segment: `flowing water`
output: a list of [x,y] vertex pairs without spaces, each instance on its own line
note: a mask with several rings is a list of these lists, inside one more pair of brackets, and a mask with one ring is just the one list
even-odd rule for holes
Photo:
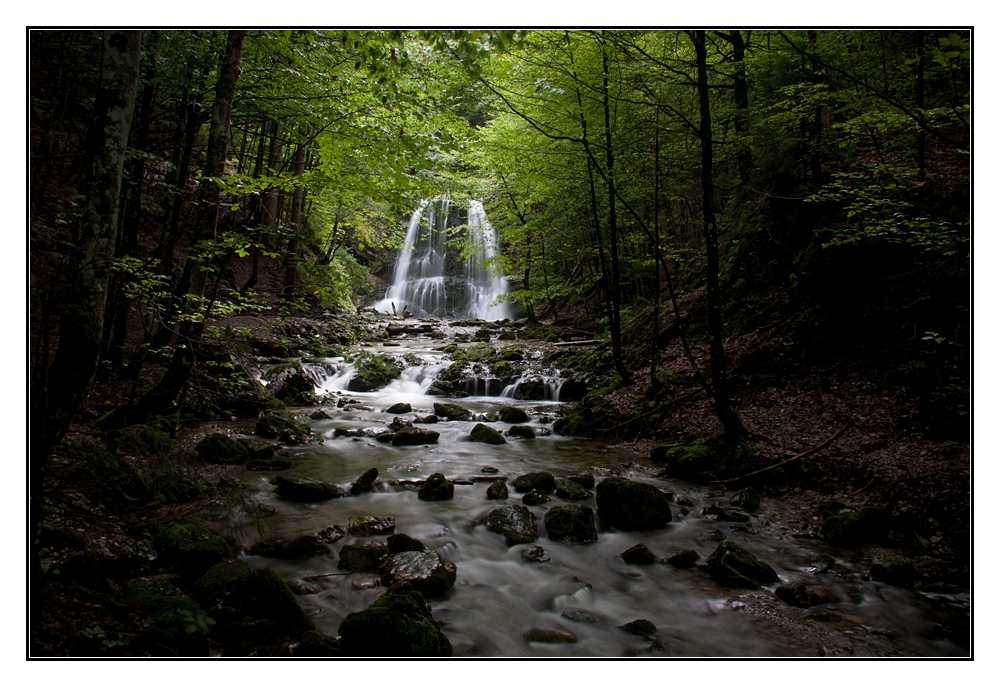
[[[656,624],[660,645],[650,655],[699,656],[868,655],[962,655],[966,651],[935,635],[935,608],[962,600],[928,598],[907,590],[866,581],[863,567],[817,541],[794,538],[781,504],[765,499],[746,533],[701,515],[701,507],[729,498],[720,490],[666,479],[634,462],[640,457],[626,448],[551,434],[549,425],[560,409],[557,401],[517,401],[512,395],[441,399],[423,394],[437,373],[449,363],[428,339],[415,339],[396,347],[375,346],[372,350],[401,356],[411,351],[423,364],[407,368],[399,380],[377,393],[344,393],[352,369],[340,359],[330,359],[314,377],[320,392],[351,397],[359,402],[327,410],[333,418],[308,422],[324,443],[290,448],[294,468],[283,474],[311,477],[348,488],[366,469],[378,467],[379,479],[373,492],[311,504],[294,503],[277,495],[269,473],[246,472],[243,476],[258,500],[278,510],[264,521],[268,537],[289,540],[367,515],[395,517],[396,531],[413,536],[457,565],[457,583],[446,596],[429,601],[457,655],[547,657],[648,655],[651,643],[616,627],[641,617]],[[550,541],[542,520],[546,509],[562,502],[553,495],[551,502],[529,508],[538,518],[538,542],[507,547],[502,536],[488,531],[483,521],[492,509],[521,502],[511,487],[507,501],[486,500],[489,478],[515,476],[544,469],[559,478],[589,470],[598,479],[616,473],[694,501],[687,509],[672,503],[673,522],[656,531],[623,532],[598,525],[599,540],[586,545]],[[664,564],[628,565],[618,555],[639,542],[646,544],[660,559],[693,547],[705,560],[718,544],[706,538],[716,528],[774,567],[784,583],[798,581],[825,586],[839,598],[825,618],[808,618],[809,611],[784,605],[768,590],[746,592],[722,588],[698,568],[680,569]],[[467,440],[476,420],[420,425],[441,433],[436,444],[398,448],[364,437],[333,437],[337,428],[383,427],[395,418],[383,409],[399,401],[410,402],[414,411],[405,418],[430,414],[435,401],[455,402],[484,418],[507,404],[525,409],[538,436],[534,440],[509,438],[506,445],[488,445]],[[249,565],[273,567],[288,580],[338,573],[312,579],[313,592],[297,598],[321,631],[334,636],[344,615],[362,609],[382,593],[375,573],[343,573],[337,570],[337,551],[351,536],[332,544],[333,554],[297,562],[245,555]],[[414,482],[437,472],[457,481],[453,501],[420,502]],[[565,644],[528,643],[522,636],[531,628],[560,628],[571,631],[579,641]],[[232,531],[248,545],[261,538],[251,523],[243,522]],[[529,563],[520,554],[538,544],[551,556],[547,562]],[[822,554],[838,556],[838,564],[825,574],[816,574]],[[510,426],[497,421],[490,425],[501,431]],[[593,498],[579,503],[597,509]]]
[[458,266],[457,249],[449,247],[448,238],[449,232],[450,200],[423,201],[411,217],[402,247],[397,257],[392,283],[388,288],[384,298],[372,306],[381,313],[402,314],[405,306],[415,317],[477,318],[491,321],[511,317],[509,305],[496,300],[507,292],[506,280],[494,263],[498,253],[498,234],[488,221],[481,202],[473,199],[469,204],[465,236],[472,253]]

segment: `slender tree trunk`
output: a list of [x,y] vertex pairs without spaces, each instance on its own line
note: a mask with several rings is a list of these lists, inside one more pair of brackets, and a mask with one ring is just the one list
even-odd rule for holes
[[749,139],[749,92],[745,65],[746,44],[739,30],[732,30],[729,34],[729,39],[733,47],[734,73],[734,103],[736,110],[734,121],[734,128],[738,139],[737,148],[737,164],[741,187],[741,194],[745,192],[745,188],[751,178],[752,170],[752,156]]
[[[301,282],[298,266],[302,251],[303,243],[302,237],[303,231],[303,212],[306,189],[304,185],[297,185],[293,193],[290,214],[290,226],[293,236],[289,239],[286,260],[286,265],[284,289],[286,297],[290,297],[299,287]],[[305,171],[306,165],[306,145],[307,133],[304,128],[300,136],[300,140],[293,159],[293,167],[292,172],[297,178],[301,178]]]
[[75,248],[67,273],[67,284],[60,307],[59,346],[43,387],[34,389],[32,395],[32,453],[36,461],[42,462],[65,434],[83,396],[93,379],[98,365],[108,289],[116,240],[122,171],[136,100],[142,35],[140,31],[108,31],[104,33],[101,77],[85,152],[85,170],[80,190],[84,202],[77,226]]
[[[917,51],[916,79],[915,90],[915,103],[922,116],[925,105],[924,84],[924,73],[925,67],[924,63],[925,53],[923,31],[916,31]],[[916,160],[921,194],[923,194],[923,184],[926,180],[926,131],[919,126],[916,137]]]
[[721,302],[719,279],[719,256],[714,196],[713,159],[710,99],[707,75],[707,60],[704,31],[699,30],[692,33],[697,63],[697,85],[700,117],[699,122],[699,135],[701,143],[703,222],[707,261],[706,268],[707,320],[710,343],[711,374],[716,413],[722,424],[727,435],[743,438],[745,432],[739,417],[732,408],[728,392],[727,366],[722,335]]

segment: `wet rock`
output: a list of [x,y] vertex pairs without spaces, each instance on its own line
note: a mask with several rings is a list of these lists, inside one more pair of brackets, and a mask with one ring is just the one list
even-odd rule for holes
[[386,413],[399,415],[412,412],[411,404],[403,402],[399,402],[392,405],[385,410]]
[[693,500],[686,496],[682,495],[676,496],[674,501],[677,505],[685,507],[693,507],[697,504]]
[[418,492],[418,499],[425,501],[441,501],[453,499],[454,494],[454,484],[445,478],[442,473],[434,473],[427,479],[425,483]]
[[394,554],[411,551],[425,551],[426,547],[421,541],[402,533],[391,534],[387,539],[387,543],[390,554]]
[[869,575],[871,580],[885,583],[894,586],[907,587],[911,586],[923,577],[920,571],[910,562],[900,560],[884,561],[876,557],[872,562]]
[[581,608],[575,607],[567,607],[562,612],[560,616],[575,622],[592,624],[601,622],[605,620],[603,616]]
[[315,595],[320,593],[321,589],[317,585],[299,580],[286,580],[286,584],[293,593],[298,596]]
[[363,492],[368,492],[372,491],[374,483],[378,476],[378,469],[373,467],[368,470],[355,481],[352,484],[350,488],[350,493],[353,495],[358,495]]
[[508,546],[533,542],[538,538],[535,525],[535,516],[522,505],[514,505],[492,510],[487,517],[487,530],[503,535]]
[[545,513],[544,520],[549,537],[556,541],[568,541],[576,543],[585,543],[598,540],[592,508],[573,505],[567,506],[557,506],[550,509]]
[[521,551],[521,559],[528,563],[542,563],[550,560],[550,555],[540,546],[537,545]]
[[395,433],[387,431],[383,434],[377,435],[375,438],[377,442],[382,443],[392,443],[395,437]]
[[[410,426],[411,427],[404,427],[392,435],[391,442],[393,446],[408,446],[427,445],[437,442],[439,436],[438,432]],[[381,440],[381,436],[377,439]]]
[[331,419],[331,416],[325,411],[321,409],[317,409],[316,411],[312,412],[309,416],[310,419],[315,420]]
[[470,434],[470,439],[475,442],[481,442],[491,444],[503,444],[507,443],[500,432],[482,423],[477,423],[472,430]]
[[388,426],[388,430],[392,432],[398,432],[400,429],[413,426],[412,421],[401,417],[396,416]]
[[389,556],[389,551],[386,545],[375,542],[357,542],[345,544],[341,549],[339,555],[338,569],[354,572],[377,572],[384,557]]
[[393,432],[386,427],[365,427],[357,430],[357,435],[362,437],[373,438],[377,438],[385,434],[390,434]]
[[491,466],[483,466],[480,473],[489,474],[496,474],[499,472],[498,468]]
[[528,421],[528,415],[524,410],[515,406],[505,406],[499,410],[500,421],[511,424],[520,424]]
[[627,530],[641,530],[662,527],[672,519],[667,496],[654,486],[618,477],[610,477],[597,484],[596,493],[598,511],[603,522],[617,528]]
[[354,361],[357,372],[348,385],[348,391],[361,392],[374,391],[383,388],[400,375],[400,365],[390,356],[361,352]]
[[751,513],[757,510],[760,505],[760,495],[754,488],[750,487],[740,490],[730,498],[730,504],[736,508],[740,508]]
[[812,587],[799,583],[780,585],[775,589],[775,596],[790,605],[805,608],[827,603],[832,603],[836,601],[836,596],[822,587]]
[[645,619],[637,619],[617,627],[628,633],[647,638],[651,638],[656,634],[657,630],[656,626],[652,622]]
[[522,497],[522,504],[529,506],[536,506],[549,501],[549,498],[543,491],[537,490],[531,490]]
[[590,472],[585,472],[570,476],[565,479],[578,484],[586,489],[593,489],[595,485],[595,480],[593,474]]
[[340,487],[310,478],[277,476],[273,481],[279,494],[287,498],[297,501],[307,503],[338,498],[344,495]]
[[653,553],[645,544],[639,543],[620,554],[621,558],[627,563],[635,565],[643,565],[655,563],[657,559]]
[[302,635],[297,645],[292,652],[293,656],[302,658],[309,657],[321,658],[330,657],[337,657],[341,655],[339,641],[335,638],[330,637],[317,631],[309,631]]
[[423,596],[408,584],[395,584],[362,611],[348,614],[341,623],[339,629],[341,654],[347,656],[446,657],[451,656],[453,651],[450,643],[434,620]]
[[507,431],[507,435],[511,437],[529,439],[535,439],[536,434],[533,428],[527,425],[513,425]]
[[265,393],[268,399],[275,398],[291,405],[313,405],[316,401],[314,380],[303,370],[300,361],[290,365],[284,365],[268,370],[261,378],[268,382]]
[[577,642],[577,637],[572,633],[565,629],[543,628],[532,628],[524,634],[525,641],[530,643],[532,642],[553,644],[568,643],[573,643]]
[[666,563],[678,568],[689,568],[694,566],[700,557],[697,551],[692,549],[688,549],[675,554],[666,559]]
[[749,513],[741,508],[731,506],[727,506],[716,503],[702,510],[703,514],[716,516],[720,520],[739,522],[747,522],[750,517]]
[[290,412],[282,410],[271,410],[256,421],[256,433],[267,438],[276,438],[287,444],[304,444],[309,440],[310,434],[309,428],[299,424]]
[[269,626],[268,636],[273,637],[276,632],[298,635],[316,628],[302,610],[289,587],[276,571],[266,567],[252,569],[239,559],[228,559],[219,563],[205,573],[193,586],[201,607],[213,609],[213,616],[222,624],[229,620],[242,626],[248,617],[253,621],[266,621]]
[[486,492],[487,498],[493,500],[504,499],[508,498],[508,490],[506,484],[503,479],[497,479],[491,483]]
[[192,598],[184,594],[177,586],[177,575],[155,575],[128,581],[124,596],[142,618],[143,636],[147,641],[154,642],[175,654],[190,656],[207,655],[209,650],[208,635],[213,621]]
[[243,444],[222,433],[212,433],[205,437],[195,446],[195,450],[201,459],[212,464],[239,464],[247,461],[249,457],[249,452]]
[[556,485],[555,492],[558,497],[572,501],[585,500],[591,498],[593,494],[578,483],[567,479],[561,479],[556,481]]
[[352,437],[358,436],[360,430],[338,427],[334,429],[334,438],[338,438],[343,436]]
[[248,554],[290,560],[302,560],[316,556],[329,554],[330,550],[328,546],[320,541],[318,537],[313,535],[305,535],[296,538],[290,542],[282,540],[274,540],[258,542],[251,546]]
[[712,528],[705,531],[701,538],[706,541],[710,541],[719,542],[726,540],[726,535],[720,530],[716,528]]
[[418,424],[434,424],[438,422],[439,418],[435,415],[431,414],[426,416],[414,418],[413,423]]
[[347,530],[341,525],[334,525],[323,529],[317,533],[317,537],[328,543],[333,543],[340,540],[347,535]]
[[471,419],[472,412],[455,404],[433,403],[434,414],[440,417],[444,417],[450,420],[458,420],[462,421]]
[[237,440],[245,446],[248,452],[248,456],[249,460],[266,460],[275,456],[275,448],[273,444],[259,439],[250,439],[242,438]]
[[290,460],[275,458],[273,459],[257,459],[248,461],[246,465],[246,469],[252,471],[281,471],[289,469],[293,466]]
[[175,565],[183,574],[200,575],[223,559],[233,557],[233,552],[224,539],[200,523],[181,521],[169,526],[154,537],[154,545],[159,557],[159,562],[168,565]]
[[515,490],[519,493],[525,493],[534,490],[538,490],[546,492],[550,492],[554,491],[556,486],[554,476],[548,472],[536,472],[524,474],[514,479],[513,485]]
[[378,536],[391,534],[395,528],[395,520],[393,517],[381,516],[361,516],[352,522],[347,532],[352,535],[361,537],[368,536]]
[[778,576],[772,568],[758,559],[752,554],[734,542],[730,541],[723,541],[706,561],[705,566],[714,580],[723,586],[754,589],[778,582]]
[[383,586],[390,586],[399,582],[408,582],[427,599],[443,595],[454,585],[457,575],[457,570],[455,564],[433,551],[408,551],[391,555],[382,562],[380,569]]

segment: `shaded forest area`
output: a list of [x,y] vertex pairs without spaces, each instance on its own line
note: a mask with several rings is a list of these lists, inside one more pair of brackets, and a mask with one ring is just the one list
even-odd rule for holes
[[[253,356],[323,356],[377,336],[363,308],[382,295],[408,216],[423,198],[481,199],[502,243],[492,267],[508,275],[510,302],[541,339],[581,330],[600,342],[595,348],[567,347],[556,364],[591,372],[586,396],[565,408],[558,432],[632,445],[643,459],[692,482],[756,486],[792,500],[808,493],[877,519],[863,523],[885,545],[922,564],[926,583],[946,591],[968,589],[970,560],[971,292],[971,32],[967,30],[357,31],[31,31],[29,35],[30,181],[30,547],[33,592],[44,590],[49,603],[35,603],[30,652],[37,655],[198,655],[203,648],[145,630],[142,592],[128,586],[139,575],[178,569],[163,534],[205,505],[242,508],[244,495],[177,459],[184,432],[215,418],[252,418],[283,405],[253,377]],[[202,611],[179,604],[196,637],[209,636]]]

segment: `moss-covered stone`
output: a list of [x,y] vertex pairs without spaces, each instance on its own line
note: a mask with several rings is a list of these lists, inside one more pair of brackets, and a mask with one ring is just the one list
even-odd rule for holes
[[491,444],[506,444],[506,440],[500,432],[482,423],[477,423],[470,433],[470,440],[474,442],[479,442]]
[[720,436],[701,443],[683,446],[677,446],[654,451],[653,459],[666,463],[668,476],[704,484],[732,477],[737,477],[764,466],[760,464],[758,452],[745,442]]
[[590,393],[579,401],[563,408],[561,417],[557,419],[553,425],[553,430],[558,434],[566,436],[593,437],[598,435],[602,430],[611,427],[614,423],[606,407],[595,393]]
[[438,403],[434,403],[433,406],[435,415],[446,418],[450,420],[457,420],[464,421],[472,418],[472,412],[456,404]]
[[556,481],[556,487],[555,492],[558,497],[572,501],[585,500],[591,498],[593,494],[578,483],[567,479],[561,479]]
[[824,521],[821,532],[826,540],[835,546],[848,547],[853,547],[877,541],[883,537],[887,528],[888,519],[886,511],[880,508],[867,507],[857,511],[848,511],[829,517]]
[[421,541],[402,533],[396,533],[391,535],[386,539],[390,554],[395,554],[410,551],[425,551],[426,547]]
[[535,525],[535,516],[523,506],[515,505],[495,509],[488,514],[486,524],[488,531],[504,535],[507,547],[512,545],[534,542],[538,537]]
[[511,437],[527,439],[534,439],[536,436],[534,429],[528,425],[512,425],[507,431],[507,435]]
[[270,568],[257,568],[252,570],[245,584],[246,602],[246,609],[251,616],[272,620],[279,632],[293,635],[315,629],[312,622],[298,604],[293,593],[278,573]]
[[756,589],[779,581],[776,572],[768,565],[734,542],[730,541],[722,541],[706,561],[705,566],[714,580],[724,586],[741,588]]
[[182,573],[194,576],[199,576],[212,566],[226,558],[232,557],[233,553],[229,545],[218,535],[199,523],[183,521],[173,524],[160,532],[154,539],[154,544],[162,562],[169,565],[176,565]]
[[554,477],[550,472],[541,471],[539,472],[528,473],[519,476],[514,480],[513,485],[516,492],[521,493],[526,493],[533,490],[538,490],[546,492],[551,492],[555,490],[556,486],[556,482]]
[[353,483],[350,488],[351,495],[358,495],[364,492],[368,492],[372,491],[375,482],[378,476],[378,469],[374,467],[368,470]]
[[391,555],[383,560],[380,567],[383,585],[387,587],[400,582],[408,582],[417,591],[427,598],[443,596],[456,583],[457,571],[455,564],[433,551],[409,551]]
[[408,413],[412,412],[412,407],[410,403],[400,402],[394,404],[387,408],[386,408],[385,412],[391,414],[401,414]]
[[555,541],[568,541],[576,543],[586,543],[598,540],[594,518],[594,514],[592,508],[573,505],[557,506],[550,509],[545,513],[544,520],[549,538]]
[[497,479],[491,483],[487,490],[487,499],[494,500],[500,500],[508,498],[508,491],[506,483],[503,479]]
[[655,624],[648,620],[644,619],[638,619],[617,627],[628,633],[648,638],[653,637],[657,631]]
[[700,557],[697,551],[693,549],[687,549],[679,552],[669,557],[666,561],[669,564],[675,567],[684,568],[689,568],[695,565]]
[[342,655],[348,656],[435,657],[450,657],[453,652],[451,645],[434,620],[422,595],[406,582],[394,585],[362,611],[348,614],[341,623],[338,631]]
[[593,475],[590,471],[568,476],[567,479],[580,485],[587,489],[593,489],[595,485],[595,480]]
[[354,572],[374,572],[378,571],[383,558],[389,555],[389,551],[386,545],[376,542],[358,542],[345,544],[340,550],[338,569]]
[[366,351],[359,354],[354,361],[356,373],[347,386],[350,391],[361,392],[373,391],[383,388],[393,380],[399,378],[401,370],[399,364],[390,356],[375,354]]
[[208,636],[215,621],[192,599],[181,592],[176,585],[177,577],[170,575],[159,575],[130,581],[126,587],[125,598],[145,617],[143,639],[149,645],[162,647],[179,656],[207,656],[209,648]]
[[426,445],[434,443],[438,440],[439,436],[438,432],[431,430],[409,426],[400,428],[392,437],[391,442],[393,446],[409,446]]
[[628,530],[642,530],[662,527],[671,521],[671,513],[667,496],[653,485],[634,481],[618,477],[610,477],[597,484],[596,493],[598,511],[603,522],[616,528]]
[[451,500],[454,495],[454,484],[450,481],[441,473],[434,473],[427,479],[418,492],[418,498],[423,501],[440,501]]
[[341,489],[337,486],[313,479],[301,477],[290,477],[278,476],[273,481],[279,494],[293,500],[305,503],[327,500],[340,497],[344,495]]
[[505,406],[500,409],[499,414],[500,420],[505,423],[516,424],[524,423],[528,421],[528,414],[522,409],[515,406]]
[[304,658],[320,658],[339,657],[341,654],[339,642],[336,638],[332,638],[317,631],[310,631],[303,634],[299,639],[298,645],[293,650],[293,656]]
[[635,565],[648,565],[656,562],[656,556],[645,544],[639,543],[619,555],[627,563]]
[[270,438],[276,438],[287,444],[304,444],[309,440],[311,433],[307,426],[300,424],[288,410],[271,410],[256,421],[256,434]]
[[313,405],[316,401],[314,380],[304,371],[300,361],[289,365],[282,365],[265,372],[262,378],[268,381],[267,398],[274,398],[290,405]]
[[207,462],[215,464],[240,464],[246,462],[249,457],[248,449],[241,443],[222,433],[212,433],[205,437],[196,445],[195,450],[201,459]]

